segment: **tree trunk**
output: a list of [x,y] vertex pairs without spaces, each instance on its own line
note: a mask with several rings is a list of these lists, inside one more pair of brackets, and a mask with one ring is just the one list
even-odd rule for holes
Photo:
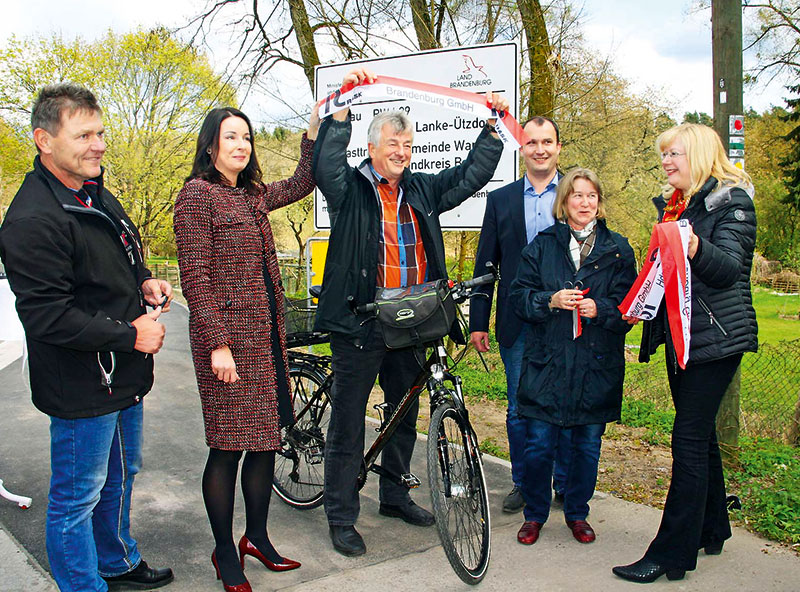
[[309,82],[312,93],[314,92],[314,69],[320,62],[316,48],[312,29],[310,25],[308,15],[305,7],[304,0],[289,0],[289,6],[292,22],[302,58],[304,71]]
[[716,419],[717,436],[723,461],[726,466],[736,462],[739,448],[740,412],[741,366],[736,371],[723,397]]
[[527,96],[523,93],[523,104],[527,104],[527,109],[523,112],[522,121],[536,115],[552,116],[554,108],[554,94],[553,77],[548,63],[551,53],[551,48],[542,9],[539,0],[518,0],[517,4],[519,10],[526,39],[526,46],[525,53],[528,58],[531,79],[527,91]]
[[410,0],[410,5],[412,13],[412,19],[420,50],[428,50],[440,47],[439,42],[434,34],[432,17],[427,0]]
[[464,263],[465,265],[467,243],[468,241],[468,236],[466,231],[461,231],[460,235],[459,252],[458,264],[457,273],[457,281],[462,281],[463,279]]

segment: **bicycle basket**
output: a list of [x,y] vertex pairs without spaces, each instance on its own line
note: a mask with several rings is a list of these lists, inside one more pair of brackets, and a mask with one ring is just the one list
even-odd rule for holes
[[448,334],[455,318],[456,312],[455,304],[450,293],[447,280],[438,280],[402,288],[383,288],[375,300],[377,307],[377,319],[381,324],[386,348],[397,349],[428,343],[444,337]]
[[312,298],[291,300],[285,298],[285,320],[287,336],[300,336],[313,333],[313,328],[316,308]]

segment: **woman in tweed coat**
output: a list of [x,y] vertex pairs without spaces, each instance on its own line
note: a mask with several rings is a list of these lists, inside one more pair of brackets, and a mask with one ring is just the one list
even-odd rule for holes
[[[243,572],[245,555],[252,555],[273,571],[293,570],[301,564],[281,557],[269,541],[266,528],[275,452],[280,446],[280,426],[292,418],[292,410],[288,383],[282,285],[268,213],[307,196],[314,187],[310,161],[319,123],[316,108],[301,143],[301,158],[292,178],[264,185],[254,148],[252,126],[245,114],[234,108],[220,108],[209,112],[199,134],[193,169],[177,199],[174,210],[174,224],[183,292],[190,309],[190,340],[204,419],[206,440],[210,449],[202,484],[204,500],[216,546],[211,560],[226,590],[245,592],[251,590]],[[246,530],[236,550],[231,533],[237,465],[245,450],[241,481],[246,513]]]

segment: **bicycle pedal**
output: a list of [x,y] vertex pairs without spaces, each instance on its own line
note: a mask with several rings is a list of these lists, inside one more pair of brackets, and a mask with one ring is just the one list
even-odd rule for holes
[[418,488],[421,484],[420,480],[412,473],[407,473],[402,475],[401,476],[401,480],[404,486],[410,489]]

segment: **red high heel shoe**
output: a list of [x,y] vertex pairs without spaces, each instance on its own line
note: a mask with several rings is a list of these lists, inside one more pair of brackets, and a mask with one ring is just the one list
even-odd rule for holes
[[[227,585],[222,581],[225,592],[253,592],[251,587],[248,581],[245,581],[244,583],[236,585]],[[216,576],[217,580],[221,580],[221,576],[218,564],[216,557],[216,552],[212,551],[211,560],[216,572]]]
[[270,570],[278,572],[296,569],[300,567],[301,563],[284,557],[282,563],[275,563],[266,558],[247,538],[243,535],[238,544],[240,559],[242,568],[244,570],[245,556],[250,555],[257,559],[266,567]]

